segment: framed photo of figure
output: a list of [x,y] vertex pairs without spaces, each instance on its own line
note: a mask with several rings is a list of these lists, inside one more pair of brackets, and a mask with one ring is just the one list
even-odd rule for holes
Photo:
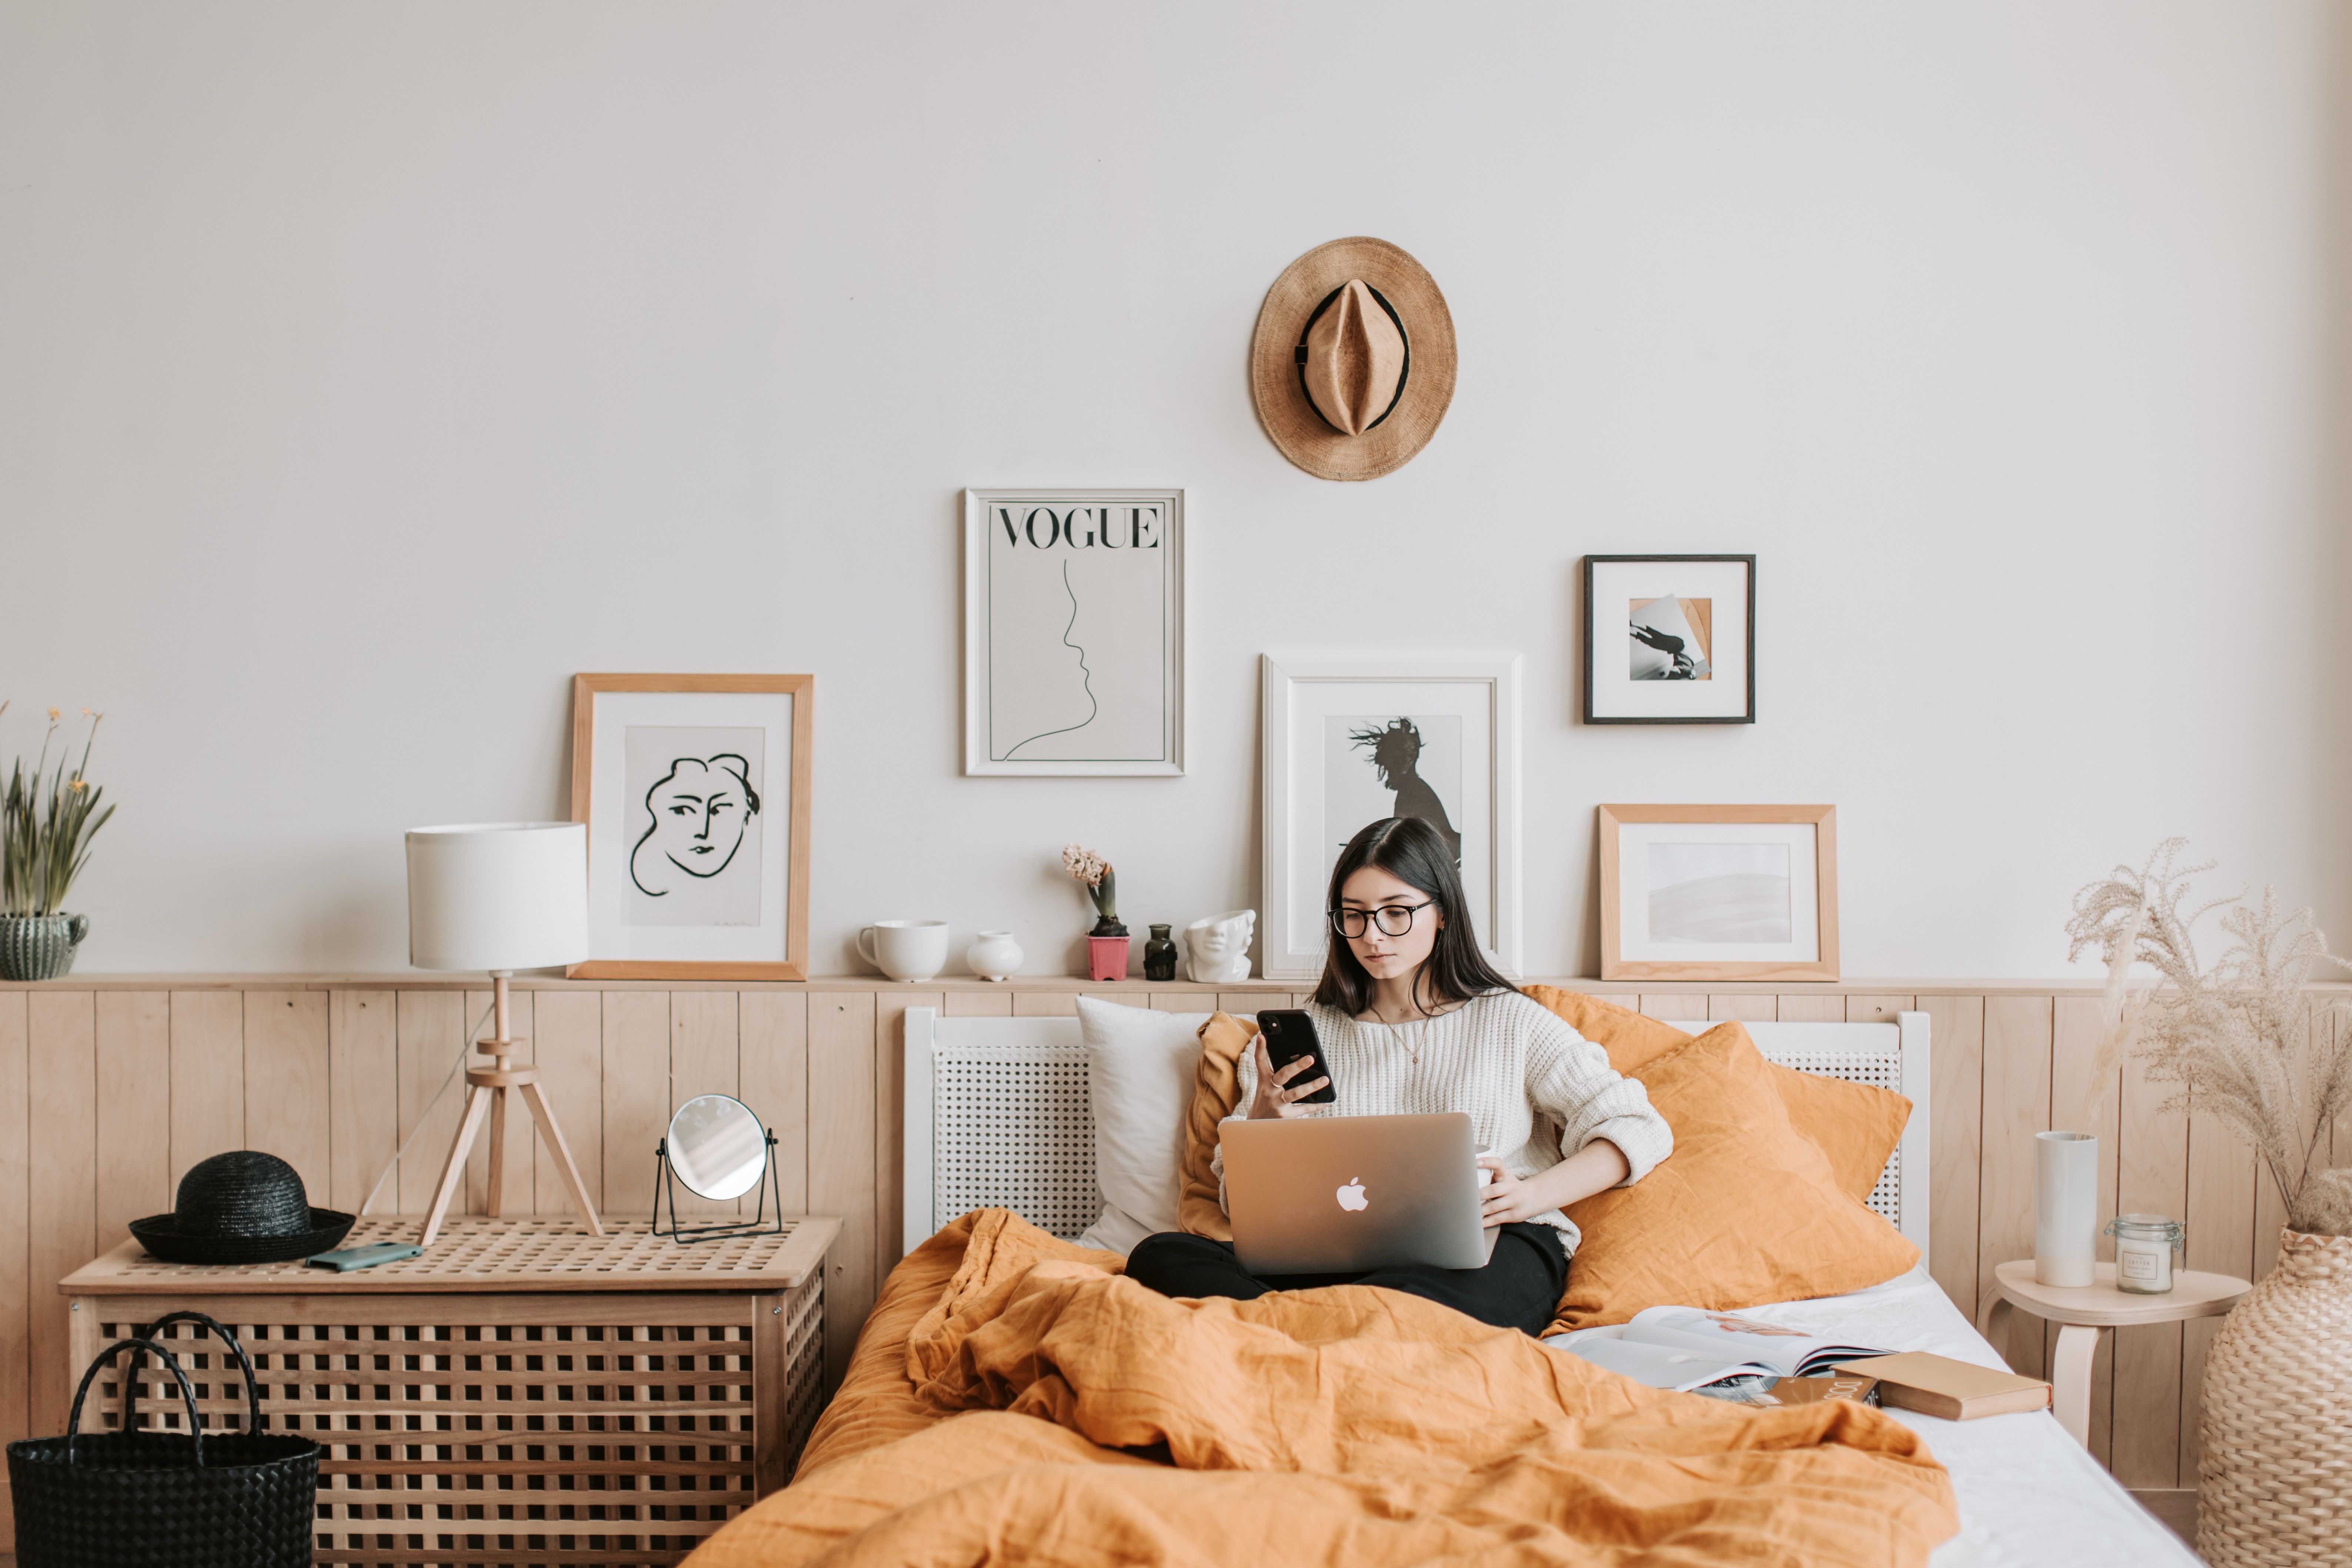
[[1755,723],[1755,556],[1746,555],[1585,556],[1583,575],[1584,720],[1587,723]]
[[807,972],[813,676],[804,675],[580,674],[573,680],[572,819],[587,824],[591,958],[567,970],[571,978],[803,980]]
[[1599,807],[1602,979],[1611,980],[1835,981],[1839,978],[1835,811],[1832,805],[1602,805]]
[[968,489],[963,494],[965,603],[964,773],[968,775],[1089,776],[1181,775],[1184,771],[1184,498],[1181,489]]
[[1519,660],[1516,655],[1339,658],[1269,653],[1262,658],[1263,817],[1261,973],[1270,978],[1307,978],[1320,974],[1330,934],[1326,906],[1328,876],[1347,841],[1370,822],[1398,816],[1423,816],[1456,847],[1464,890],[1481,946],[1498,969],[1516,976],[1520,965],[1519,796]]

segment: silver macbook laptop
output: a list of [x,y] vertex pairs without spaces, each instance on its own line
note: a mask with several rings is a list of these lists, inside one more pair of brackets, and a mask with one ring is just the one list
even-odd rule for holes
[[1226,1121],[1220,1130],[1226,1192],[1237,1261],[1257,1276],[1356,1272],[1407,1263],[1465,1269],[1486,1266],[1498,1233],[1482,1226],[1472,1119],[1463,1112],[1430,1115],[1325,1117]]

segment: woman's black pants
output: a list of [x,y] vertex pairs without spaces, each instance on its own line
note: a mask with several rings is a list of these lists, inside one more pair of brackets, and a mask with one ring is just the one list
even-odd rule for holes
[[1425,1265],[1400,1265],[1362,1273],[1309,1274],[1258,1277],[1241,1268],[1232,1244],[1182,1233],[1156,1233],[1137,1245],[1129,1256],[1126,1276],[1171,1298],[1253,1300],[1270,1291],[1349,1284],[1376,1286],[1418,1296],[1445,1305],[1493,1326],[1517,1328],[1538,1336],[1551,1321],[1564,1288],[1568,1264],[1559,1231],[1549,1226],[1513,1222],[1502,1226],[1489,1262],[1476,1269],[1449,1269]]

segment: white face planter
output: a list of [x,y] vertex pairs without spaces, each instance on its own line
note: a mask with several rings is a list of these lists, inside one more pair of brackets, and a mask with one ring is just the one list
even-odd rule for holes
[[1220,913],[1194,921],[1184,929],[1189,979],[1200,983],[1227,983],[1249,979],[1249,951],[1256,919],[1255,910],[1244,910]]

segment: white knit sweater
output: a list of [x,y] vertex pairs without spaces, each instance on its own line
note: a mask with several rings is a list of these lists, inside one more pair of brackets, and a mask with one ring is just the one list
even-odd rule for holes
[[[1396,1025],[1364,1023],[1321,1005],[1307,1008],[1332,1069],[1338,1097],[1328,1115],[1373,1115],[1466,1112],[1480,1149],[1504,1152],[1505,1166],[1520,1178],[1537,1175],[1599,1137],[1619,1147],[1631,1167],[1622,1186],[1637,1181],[1672,1152],[1673,1131],[1649,1103],[1642,1085],[1610,1068],[1605,1051],[1534,1000],[1514,992],[1484,995],[1432,1020]],[[1237,1063],[1240,1092],[1233,1120],[1245,1120],[1256,1089],[1254,1050]],[[1555,1208],[1532,1218],[1560,1230],[1564,1248],[1572,1254],[1581,1239],[1576,1226]],[[1221,1152],[1213,1159],[1223,1198]],[[1555,1142],[1538,1117],[1559,1128]]]

